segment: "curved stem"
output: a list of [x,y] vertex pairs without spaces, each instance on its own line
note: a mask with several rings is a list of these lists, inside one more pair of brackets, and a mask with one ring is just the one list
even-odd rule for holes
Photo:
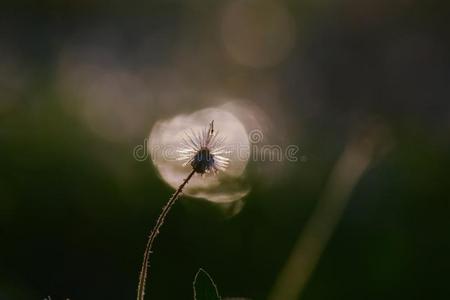
[[143,262],[141,268],[139,279],[138,289],[137,294],[137,300],[143,300],[144,298],[146,281],[147,277],[147,271],[149,263],[149,259],[154,241],[158,235],[160,229],[163,224],[166,217],[172,206],[178,198],[182,191],[185,186],[195,173],[195,170],[192,171],[175,192],[163,208],[161,213],[158,218],[149,236],[146,246],[144,254]]

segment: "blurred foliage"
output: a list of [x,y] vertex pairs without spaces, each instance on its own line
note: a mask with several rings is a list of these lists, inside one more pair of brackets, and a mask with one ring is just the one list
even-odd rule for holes
[[210,275],[203,269],[199,269],[194,279],[193,285],[194,289],[194,300],[219,300],[221,299],[218,293],[216,285]]
[[[253,299],[265,299],[311,213],[333,167],[354,130],[376,115],[391,129],[395,147],[366,173],[354,190],[345,213],[308,284],[302,299],[447,299],[449,294],[450,213],[448,187],[450,163],[449,50],[446,1],[346,1],[281,1],[294,22],[295,39],[289,53],[275,65],[259,68],[240,64],[227,54],[219,33],[221,14],[228,1],[221,3],[202,1],[110,1],[3,1],[0,16],[0,299],[129,299],[134,299],[146,235],[172,191],[158,176],[150,162],[137,162],[132,155],[135,146],[143,143],[155,120],[217,103],[209,98],[218,94],[241,99],[259,106],[275,119],[271,124],[276,136],[290,144],[298,144],[307,161],[284,165],[281,172],[267,174],[265,167],[254,163],[247,172],[252,189],[240,214],[228,219],[217,206],[200,199],[184,198],[173,207],[154,249],[147,295],[156,299],[192,299],[192,278],[201,266],[213,274],[223,296],[236,295]],[[145,124],[121,133],[122,125],[139,119],[120,114],[128,109]],[[102,133],[112,124],[119,125],[117,139]],[[116,95],[114,87],[130,97],[117,102],[107,102]],[[136,78],[142,80],[143,99],[134,94]],[[143,110],[138,102],[149,104]],[[152,91],[147,98],[145,86]]]

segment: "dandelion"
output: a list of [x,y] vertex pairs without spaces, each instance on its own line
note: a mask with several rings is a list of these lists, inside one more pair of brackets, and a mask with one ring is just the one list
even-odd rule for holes
[[211,173],[209,172],[217,173],[219,170],[224,171],[229,163],[229,158],[223,155],[231,153],[225,149],[225,138],[214,131],[214,120],[209,124],[209,128],[197,134],[194,132],[186,133],[186,137],[183,141],[182,148],[178,150],[179,155],[178,160],[185,160],[184,166],[191,165],[194,171],[200,174]]
[[[204,174],[198,173],[192,177],[188,184],[183,190],[183,195],[198,198],[215,203],[218,208],[222,209],[225,205],[240,201],[249,193],[250,187],[245,180],[245,172],[250,156],[250,143],[247,131],[241,119],[235,113],[222,107],[212,107],[196,111],[190,114],[180,114],[169,119],[157,121],[150,132],[146,148],[151,157],[151,161],[162,180],[176,190],[192,168],[192,157],[196,160],[199,171],[205,170]],[[211,120],[214,120],[211,137],[208,144],[206,144],[207,139]],[[203,151],[194,157],[204,144],[211,152]],[[224,167],[223,157],[228,158],[228,165]],[[206,168],[206,166],[216,166],[217,170],[213,168]],[[209,154],[213,154],[214,164],[212,160]],[[227,168],[225,172],[221,172],[223,168]],[[228,154],[225,150],[231,150]],[[216,172],[218,176],[213,176]]]
[[165,219],[170,209],[181,194],[186,185],[196,172],[202,176],[208,173],[216,174],[220,171],[224,171],[229,166],[229,158],[224,155],[231,153],[225,149],[225,138],[219,135],[214,129],[214,121],[210,122],[209,127],[200,132],[190,131],[182,141],[181,146],[178,150],[179,157],[176,159],[184,161],[183,166],[190,165],[192,169],[188,176],[183,181],[164,207],[155,224],[149,236],[144,254],[139,280],[137,296],[137,300],[144,300],[145,287],[150,256],[153,244]]

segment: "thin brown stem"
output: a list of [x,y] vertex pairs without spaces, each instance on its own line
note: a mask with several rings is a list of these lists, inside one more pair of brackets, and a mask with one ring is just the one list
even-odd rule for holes
[[137,300],[143,300],[144,298],[148,267],[149,263],[149,259],[154,241],[158,235],[160,229],[163,224],[166,217],[171,208],[182,192],[182,191],[185,186],[195,173],[195,170],[192,170],[191,172],[171,197],[163,208],[161,213],[158,218],[149,236],[146,246],[140,273],[139,280],[137,295]]

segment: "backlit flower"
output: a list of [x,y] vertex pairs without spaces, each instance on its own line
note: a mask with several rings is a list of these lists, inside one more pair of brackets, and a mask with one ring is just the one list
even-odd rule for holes
[[201,174],[213,172],[215,175],[219,170],[223,171],[229,166],[229,158],[225,156],[230,153],[225,146],[225,137],[218,135],[218,132],[214,130],[214,120],[208,125],[210,126],[199,132],[194,132],[192,129],[190,132],[186,132],[186,137],[184,137],[181,147],[178,151],[179,156],[176,160],[185,160],[183,166],[190,165],[194,171]]
[[[223,107],[202,109],[191,114],[181,114],[169,119],[158,121],[154,126],[149,136],[147,148],[150,152],[152,161],[162,179],[176,190],[189,173],[189,169],[194,171],[196,175],[218,174],[215,176],[193,176],[183,190],[183,195],[200,198],[219,203],[230,203],[241,199],[249,192],[250,188],[246,181],[244,172],[248,163],[250,146],[247,133],[242,123],[234,114]],[[211,124],[211,120],[215,121]]]

